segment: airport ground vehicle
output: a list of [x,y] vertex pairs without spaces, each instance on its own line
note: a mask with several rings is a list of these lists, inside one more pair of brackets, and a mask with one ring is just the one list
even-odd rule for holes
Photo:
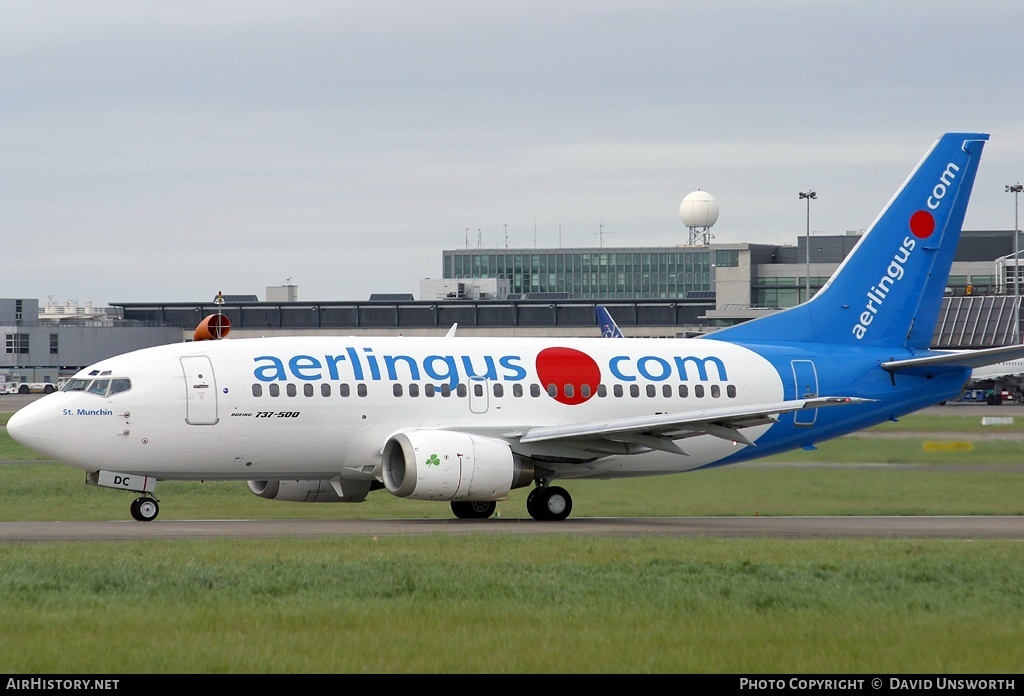
[[48,394],[57,390],[57,385],[49,382],[35,382],[13,383],[5,383],[12,388],[7,393],[30,394]]
[[998,405],[1002,403],[1024,403],[1024,392],[1019,391],[1001,390],[998,400],[995,397],[995,391],[991,389],[968,388],[963,393],[956,401],[986,403],[990,405]]

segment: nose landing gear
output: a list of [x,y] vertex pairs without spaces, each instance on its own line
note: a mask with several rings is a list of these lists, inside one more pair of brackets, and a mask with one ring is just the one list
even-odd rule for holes
[[154,498],[144,496],[138,498],[133,501],[130,508],[132,517],[138,521],[151,521],[156,518],[159,512],[159,508],[158,501]]

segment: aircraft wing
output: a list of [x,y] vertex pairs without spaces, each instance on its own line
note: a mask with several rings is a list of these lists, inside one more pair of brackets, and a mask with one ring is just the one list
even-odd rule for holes
[[1019,385],[1022,377],[1024,377],[1024,367],[1019,360],[1012,363],[998,363],[994,365],[978,368],[972,371],[971,379],[971,383],[991,381],[1004,381],[1013,384]]
[[881,364],[882,368],[890,372],[912,372],[919,374],[945,367],[956,368],[968,367],[976,368],[1016,359],[1024,358],[1024,345],[1012,345],[993,348],[967,351],[957,351],[935,354],[918,358],[888,361]]
[[741,407],[728,407],[562,425],[533,427],[519,432],[506,434],[524,443],[559,441],[568,444],[592,441],[633,445],[685,455],[685,451],[673,441],[706,434],[751,446],[756,444],[740,432],[741,428],[774,423],[779,414],[797,410],[865,403],[873,400],[853,397],[820,397],[809,399],[792,400]]

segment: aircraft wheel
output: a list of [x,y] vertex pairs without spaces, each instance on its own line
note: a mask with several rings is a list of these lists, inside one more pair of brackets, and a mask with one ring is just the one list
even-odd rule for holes
[[159,511],[159,507],[157,501],[151,498],[141,497],[134,500],[131,505],[131,513],[133,518],[138,521],[151,521],[157,517]]
[[542,489],[538,488],[534,488],[529,494],[526,501],[527,512],[536,520],[543,519],[543,511],[537,508],[538,492]]
[[485,519],[490,517],[496,511],[496,502],[492,501],[452,501],[451,508],[456,517],[463,519]]
[[551,487],[534,489],[528,497],[527,502],[528,513],[536,520],[541,521],[562,521],[568,517],[572,508],[572,500],[570,494],[563,488],[555,486]]

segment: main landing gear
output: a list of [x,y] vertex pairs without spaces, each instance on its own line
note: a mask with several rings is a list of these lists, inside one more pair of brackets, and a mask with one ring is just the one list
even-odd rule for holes
[[[542,482],[528,494],[526,505],[530,516],[539,521],[561,521],[568,517],[572,508],[572,500],[570,494],[563,488],[556,486],[548,486]],[[455,501],[450,504],[454,515],[461,519],[485,519],[491,517],[496,509],[496,501]],[[151,502],[155,509],[156,502],[146,498],[140,498],[133,505],[133,516],[136,516],[136,505],[143,501]]]
[[138,498],[133,501],[130,508],[132,517],[138,521],[151,521],[156,518],[159,512],[159,507],[158,502],[155,498],[143,496]]
[[546,486],[542,484],[529,493],[527,500],[527,510],[534,519],[540,521],[562,521],[568,517],[572,508],[572,500],[570,494],[563,488],[556,486]]

